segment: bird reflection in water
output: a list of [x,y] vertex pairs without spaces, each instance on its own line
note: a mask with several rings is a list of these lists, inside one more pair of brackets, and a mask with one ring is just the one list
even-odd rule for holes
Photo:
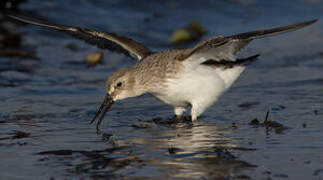
[[[150,156],[149,158],[152,162],[150,163],[155,165],[164,171],[168,171],[165,173],[175,178],[199,178],[203,177],[222,178],[248,178],[248,175],[242,174],[244,169],[245,170],[256,167],[256,166],[237,158],[237,154],[241,153],[241,150],[246,151],[255,149],[240,148],[238,140],[229,136],[232,132],[232,128],[199,122],[198,124],[193,124],[181,123],[177,124],[175,128],[167,128],[166,130],[161,127],[157,129],[153,128],[146,128],[142,130],[148,132],[152,137],[142,138],[136,138],[131,141],[135,144],[137,148],[143,148],[146,153],[142,156]],[[158,153],[159,150],[162,153]],[[150,157],[155,156],[154,158]]]

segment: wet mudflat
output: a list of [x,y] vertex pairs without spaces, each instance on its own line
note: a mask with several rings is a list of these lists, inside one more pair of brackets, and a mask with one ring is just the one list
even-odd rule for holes
[[[172,121],[172,109],[148,95],[119,102],[114,105],[102,125],[100,134],[96,134],[95,126],[89,124],[104,96],[104,83],[109,74],[121,67],[128,66],[136,63],[125,56],[101,50],[58,32],[33,26],[4,21],[1,24],[0,82],[0,179],[196,179],[323,179],[323,25],[321,21],[307,28],[295,32],[253,42],[242,54],[261,54],[260,59],[248,68],[229,91],[213,106],[201,116],[197,124],[192,125],[189,121],[177,122]],[[199,22],[206,32],[202,39],[218,35],[225,35],[269,27],[290,24],[310,19],[323,17],[323,2],[302,0],[296,1],[204,1],[204,3],[192,1],[110,1],[46,1],[34,0],[21,5],[21,13],[56,23],[86,27],[118,33],[139,40],[155,51],[175,47],[168,42],[173,30],[184,27],[194,21]],[[85,62],[86,56],[97,52],[103,52],[102,62],[94,66]],[[178,46],[182,47],[193,46],[193,42]]]

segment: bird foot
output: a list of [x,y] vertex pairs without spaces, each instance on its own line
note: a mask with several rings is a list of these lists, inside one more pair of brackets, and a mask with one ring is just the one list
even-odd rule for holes
[[191,119],[191,117],[189,116],[178,116],[176,114],[172,120],[174,123],[179,123],[192,122]]

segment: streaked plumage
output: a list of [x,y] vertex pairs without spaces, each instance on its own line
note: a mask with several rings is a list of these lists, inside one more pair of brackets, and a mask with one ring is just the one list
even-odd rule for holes
[[69,33],[91,44],[95,44],[100,48],[112,50],[129,56],[138,59],[138,63],[134,66],[120,69],[111,75],[108,79],[106,85],[107,94],[105,99],[92,121],[93,122],[100,115],[97,127],[98,128],[105,114],[114,101],[141,95],[145,93],[150,93],[162,101],[174,107],[174,113],[180,117],[187,107],[191,107],[191,115],[193,121],[219,98],[234,82],[244,70],[246,66],[256,59],[259,55],[255,55],[245,58],[237,58],[236,54],[254,39],[266,37],[282,33],[296,30],[314,23],[318,20],[309,21],[288,26],[281,27],[244,33],[226,37],[218,36],[198,43],[195,47],[186,49],[176,49],[157,52],[153,52],[139,42],[110,33],[100,32],[83,28],[55,25],[45,23],[16,16],[10,16],[11,18],[28,23],[48,27]]

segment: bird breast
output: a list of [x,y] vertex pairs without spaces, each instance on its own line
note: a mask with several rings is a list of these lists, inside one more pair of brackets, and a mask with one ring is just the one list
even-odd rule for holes
[[175,78],[168,77],[167,81],[166,79],[167,90],[163,92],[156,93],[155,96],[160,99],[164,102],[173,106],[179,106],[186,107],[187,105],[191,105],[195,103],[212,104],[223,92],[226,88],[225,83],[219,75],[219,73],[214,68],[206,66],[201,65],[194,70],[187,71],[187,70],[182,71],[182,73]]

